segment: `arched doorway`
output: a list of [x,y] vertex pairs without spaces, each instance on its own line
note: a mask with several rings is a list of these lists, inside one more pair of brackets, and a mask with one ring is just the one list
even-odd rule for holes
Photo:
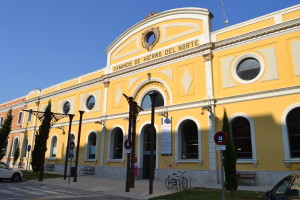
[[[143,157],[143,171],[142,178],[145,179],[149,179],[150,161],[150,156],[151,138],[151,125],[149,124],[145,126],[142,132],[143,136]],[[155,169],[156,157],[156,130],[153,132],[155,133],[154,136],[154,156],[153,169]]]

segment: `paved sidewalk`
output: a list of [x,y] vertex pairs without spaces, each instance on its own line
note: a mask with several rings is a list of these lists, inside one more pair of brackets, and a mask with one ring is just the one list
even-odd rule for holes
[[[65,187],[70,187],[70,188],[93,192],[99,192],[105,194],[123,197],[126,197],[132,199],[141,199],[139,200],[147,199],[158,196],[172,193],[177,191],[175,190],[167,190],[165,186],[164,181],[160,180],[154,180],[153,185],[153,194],[149,195],[149,180],[143,179],[139,180],[135,180],[135,188],[130,188],[130,192],[125,192],[125,179],[120,179],[104,177],[88,176],[78,176],[77,182],[73,182],[73,178],[71,177],[69,185],[69,177],[65,180],[62,178],[46,179],[45,178],[43,182],[33,181],[36,184],[46,184]],[[239,190],[262,191],[266,191],[271,189],[271,186],[239,186]],[[221,188],[221,185],[217,184],[211,184],[209,185],[199,185],[196,187],[215,188]]]

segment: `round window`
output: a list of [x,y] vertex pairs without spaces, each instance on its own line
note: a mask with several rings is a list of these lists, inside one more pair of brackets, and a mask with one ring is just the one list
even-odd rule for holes
[[259,74],[261,70],[261,66],[259,62],[259,61],[254,58],[247,58],[243,60],[237,65],[236,72],[239,78],[243,80],[248,81],[253,79],[257,77]]
[[68,101],[64,103],[63,108],[63,113],[65,114],[69,113],[70,109],[70,103]]
[[86,102],[86,106],[88,110],[92,110],[94,108],[95,104],[95,98],[92,94],[91,96],[89,96]]

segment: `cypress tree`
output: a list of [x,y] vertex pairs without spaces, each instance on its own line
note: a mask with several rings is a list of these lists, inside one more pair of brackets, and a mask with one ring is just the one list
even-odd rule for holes
[[6,153],[6,149],[8,137],[10,132],[11,132],[11,126],[13,118],[12,114],[12,110],[10,109],[7,114],[7,116],[3,124],[1,129],[0,127],[0,161],[3,158],[5,153]]
[[226,146],[226,150],[223,153],[223,157],[225,176],[225,189],[231,191],[231,195],[233,195],[233,191],[236,191],[237,189],[236,167],[236,160],[237,160],[235,147],[233,142],[232,135],[231,131],[230,126],[227,115],[226,110],[224,110],[223,123],[222,131],[226,133],[227,133],[228,138]]
[[18,159],[20,155],[20,151],[19,146],[17,146],[14,153],[13,158],[13,165],[15,165],[15,164]]
[[47,139],[48,139],[51,126],[50,123],[52,118],[51,114],[51,101],[49,100],[48,104],[44,113],[44,116],[43,121],[39,128],[39,132],[36,134],[35,141],[34,149],[32,153],[32,165],[33,169],[35,172],[39,172],[39,181],[43,181],[44,167],[45,158],[45,154],[47,150],[46,143],[47,145]]

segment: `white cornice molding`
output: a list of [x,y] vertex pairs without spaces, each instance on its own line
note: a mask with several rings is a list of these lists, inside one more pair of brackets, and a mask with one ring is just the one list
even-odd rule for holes
[[43,95],[30,99],[26,100],[26,104],[32,103],[37,101],[39,100],[43,100],[55,97],[56,96],[72,92],[75,90],[78,90],[83,89],[89,87],[91,87],[98,84],[102,84],[103,82],[103,76],[96,78],[91,80],[76,84],[72,86],[55,91],[47,94]]
[[0,104],[0,106],[2,106],[6,104],[13,103],[16,101],[21,100],[23,98],[25,101],[26,97],[27,96],[23,96],[16,98],[12,100],[10,100],[6,102]]
[[[147,25],[149,26],[152,24],[161,22],[165,20],[171,16],[173,16],[172,19],[177,15],[187,15],[191,16],[194,15],[199,16],[203,15],[204,16],[209,16],[211,19],[213,16],[207,9],[192,7],[185,7],[187,8],[182,8],[174,9],[162,12],[145,19],[134,25],[128,29],[111,43],[111,44],[105,51],[106,53],[110,53],[120,41],[122,41],[130,34],[132,34],[138,31],[143,27]],[[195,17],[189,17],[192,18],[197,18]]]
[[25,100],[22,102],[11,105],[1,108],[0,109],[0,113],[9,111],[11,108],[12,110],[23,107],[25,108],[26,102]]

